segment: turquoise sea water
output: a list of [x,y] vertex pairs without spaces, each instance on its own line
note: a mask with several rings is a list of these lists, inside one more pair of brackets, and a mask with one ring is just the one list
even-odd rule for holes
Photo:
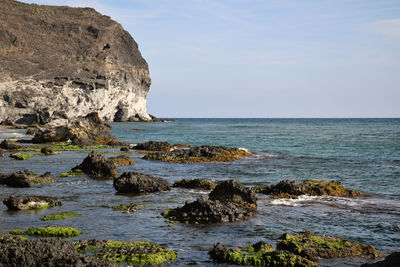
[[[118,168],[119,172],[132,170],[165,178],[171,183],[178,179],[203,178],[219,180],[236,179],[249,186],[276,183],[283,179],[319,179],[340,181],[346,187],[370,193],[371,197],[349,199],[329,197],[303,197],[297,200],[270,200],[262,199],[258,201],[258,212],[250,220],[226,225],[196,226],[177,224],[171,227],[161,219],[153,217],[158,215],[165,209],[183,205],[186,200],[191,200],[207,194],[198,191],[178,189],[167,192],[138,196],[117,195],[110,181],[91,180],[87,177],[59,178],[57,183],[29,189],[0,188],[0,198],[16,193],[52,195],[64,197],[64,206],[31,213],[25,212],[11,213],[6,211],[5,205],[0,207],[0,230],[3,234],[16,227],[25,228],[32,226],[63,225],[77,227],[85,232],[79,239],[148,240],[156,242],[178,251],[178,260],[170,266],[192,264],[203,266],[214,266],[206,253],[217,241],[234,246],[245,246],[261,240],[274,244],[277,238],[285,232],[295,233],[304,229],[359,241],[373,245],[386,254],[400,249],[400,119],[179,119],[166,123],[112,123],[112,133],[122,141],[135,143],[153,140],[194,145],[209,144],[246,148],[254,155],[241,161],[228,163],[179,164],[145,161],[138,154],[130,155],[136,162],[135,166]],[[7,157],[0,158],[0,172],[6,173],[24,168],[39,172],[50,171],[54,176],[68,170],[81,162],[88,152],[64,152],[58,156],[44,157],[36,156],[23,162],[11,160]],[[149,207],[129,215],[94,206],[117,204],[125,202],[146,203]],[[41,222],[38,218],[50,212],[71,210],[82,212],[84,216],[57,222]],[[356,266],[366,259],[322,260],[322,266]],[[0,134],[0,138],[5,135],[20,134],[21,130]],[[115,155],[104,153],[107,157]]]

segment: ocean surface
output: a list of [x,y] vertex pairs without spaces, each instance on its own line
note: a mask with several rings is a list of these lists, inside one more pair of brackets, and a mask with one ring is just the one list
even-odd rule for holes
[[[171,183],[179,179],[203,178],[217,180],[236,179],[249,186],[273,184],[285,179],[315,179],[340,181],[345,187],[369,193],[370,197],[347,198],[331,197],[301,197],[296,200],[269,200],[259,194],[258,212],[247,221],[208,226],[179,224],[172,226],[157,216],[165,209],[182,206],[186,200],[192,201],[201,196],[207,197],[207,192],[174,188],[169,192],[132,196],[117,194],[110,180],[96,180],[86,177],[58,178],[56,183],[28,189],[0,187],[0,199],[12,194],[35,194],[61,197],[65,205],[46,210],[23,212],[7,212],[5,205],[0,204],[0,233],[6,233],[15,228],[24,229],[31,227],[54,226],[69,226],[78,228],[85,233],[74,239],[149,240],[178,251],[178,259],[169,266],[183,266],[189,264],[196,266],[216,266],[210,259],[207,253],[217,241],[233,247],[243,247],[259,241],[266,241],[273,245],[280,236],[286,232],[295,233],[305,229],[319,233],[341,237],[372,245],[386,254],[400,250],[400,119],[177,119],[171,123],[112,123],[112,133],[123,142],[136,143],[153,140],[194,145],[210,144],[246,148],[254,155],[243,160],[229,163],[175,164],[143,160],[141,154],[128,155],[136,162],[134,166],[118,167],[119,173],[131,170],[165,178]],[[25,161],[15,161],[6,156],[0,159],[0,172],[6,173],[27,169],[41,173],[49,170],[55,178],[59,173],[68,171],[84,159],[88,151],[64,152],[56,156],[36,156]],[[40,217],[58,211],[80,211],[84,216],[58,221],[42,222]],[[102,207],[128,202],[147,204],[147,208],[128,214]],[[357,258],[320,261],[321,266],[356,266],[369,260]],[[15,136],[19,138],[23,137],[24,130],[1,130],[0,138]],[[113,156],[110,149],[102,151],[107,158]]]

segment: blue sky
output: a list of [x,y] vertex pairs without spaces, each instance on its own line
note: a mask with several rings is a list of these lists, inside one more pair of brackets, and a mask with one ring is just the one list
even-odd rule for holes
[[149,64],[151,77],[153,82],[148,97],[148,112],[161,117],[400,117],[400,1],[396,0],[317,0],[270,1],[266,0],[90,0],[24,0],[30,3],[92,7],[120,22],[132,35],[139,45],[140,51]]

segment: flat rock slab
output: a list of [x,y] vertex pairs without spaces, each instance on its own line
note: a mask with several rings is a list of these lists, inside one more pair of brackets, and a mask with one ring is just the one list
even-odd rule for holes
[[144,193],[165,191],[169,191],[170,187],[168,181],[162,178],[155,177],[135,172],[125,172],[119,177],[114,179],[113,183],[114,187],[118,192],[123,193]]
[[39,175],[35,173],[28,170],[22,170],[15,173],[9,174],[8,175],[0,174],[0,184],[3,184],[12,187],[31,187],[37,185],[51,183],[56,182],[48,171],[44,174],[39,176]]

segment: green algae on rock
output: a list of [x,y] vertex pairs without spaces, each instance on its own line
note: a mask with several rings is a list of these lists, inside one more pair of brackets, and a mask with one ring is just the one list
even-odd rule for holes
[[201,190],[213,190],[216,186],[216,185],[213,181],[201,179],[193,179],[189,180],[183,179],[182,180],[178,180],[174,182],[173,187],[178,187],[194,189]]
[[65,173],[60,173],[60,174],[56,176],[59,177],[74,177],[83,176],[84,174],[80,169],[76,169]]
[[80,241],[73,243],[79,252],[87,252],[93,250],[95,251],[94,256],[105,259],[112,262],[132,264],[142,266],[149,266],[160,265],[164,263],[173,261],[176,259],[177,253],[174,251],[166,249],[152,242],[139,242],[117,241],[109,241],[90,240],[86,241]]
[[57,198],[53,197],[41,196],[20,196],[12,195],[5,199],[4,198],[3,202],[7,207],[10,210],[27,210],[42,209],[57,206],[61,206],[62,202]]
[[53,237],[68,238],[77,236],[81,234],[82,232],[74,228],[70,227],[43,227],[39,228],[30,228],[26,231],[18,229],[12,230],[9,234],[16,235],[27,235],[43,237]]
[[63,212],[58,212],[47,215],[41,218],[42,221],[55,220],[60,220],[74,217],[81,216],[82,214],[75,212],[70,211],[67,211]]
[[38,185],[51,183],[55,182],[55,181],[49,172],[47,172],[40,176],[37,174],[28,170],[23,170],[7,175],[0,174],[0,184],[4,184],[11,187],[30,187]]
[[0,234],[0,244],[1,242],[10,243],[16,243],[23,240],[27,240],[27,238],[22,236],[20,236],[9,234]]
[[147,207],[147,205],[131,203],[127,203],[125,204],[120,204],[113,206],[112,207],[113,210],[117,210],[124,211],[126,213],[136,212],[137,210],[142,209],[146,207]]
[[254,190],[258,193],[270,194],[274,198],[297,198],[301,195],[322,196],[329,196],[346,197],[367,196],[367,194],[353,190],[345,188],[340,182],[334,181],[312,180],[281,180],[278,184],[274,185],[269,185],[261,188],[257,188]]
[[286,251],[277,251],[269,245],[263,242],[259,242],[243,249],[228,249],[218,242],[210,252],[209,250],[209,254],[214,261],[222,263],[228,263],[240,265],[257,266],[286,267],[314,267],[319,266],[318,264],[305,258]]
[[33,156],[34,155],[23,153],[14,153],[10,154],[10,157],[16,160],[27,160],[28,158],[32,158]]
[[374,258],[379,257],[383,257],[384,255],[376,250],[373,246],[367,246],[360,243],[325,235],[318,235],[315,233],[308,231],[304,231],[296,235],[284,234],[281,238],[282,240],[277,243],[277,249],[286,250],[311,260],[316,260],[322,258],[328,258],[361,257]]
[[114,162],[115,166],[125,166],[134,165],[135,163],[132,159],[126,156],[120,155],[122,156],[112,157],[108,158],[108,160],[112,160],[110,161]]

